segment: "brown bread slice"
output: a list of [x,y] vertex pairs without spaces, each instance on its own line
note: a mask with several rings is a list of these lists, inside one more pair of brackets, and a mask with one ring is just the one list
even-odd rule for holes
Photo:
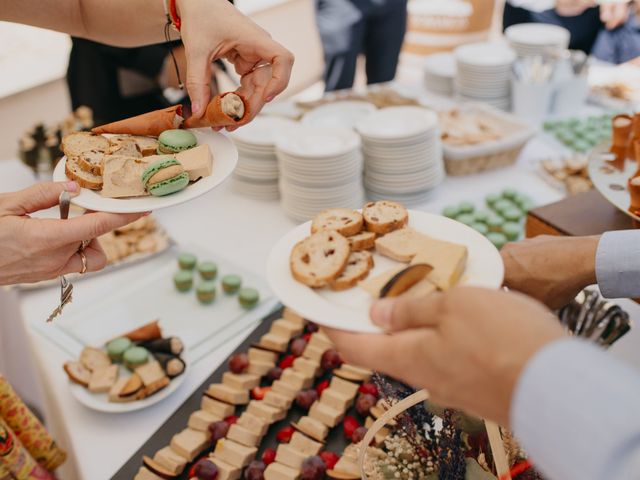
[[408,223],[408,211],[401,203],[385,200],[366,203],[363,209],[363,214],[366,230],[372,232],[379,234],[384,234],[403,227]]
[[77,361],[69,361],[64,363],[64,369],[68,376],[71,381],[84,387],[88,387],[91,377],[91,371],[88,369],[81,363]]
[[338,278],[330,284],[331,289],[339,291],[349,289],[355,286],[362,280],[368,276],[370,271],[374,266],[374,262],[372,254],[366,251],[361,251],[359,252],[352,252],[349,257],[346,268]]
[[319,213],[314,219],[311,226],[311,233],[315,233],[324,230],[334,230],[347,237],[358,234],[362,231],[364,224],[362,214],[354,210],[343,208],[334,208],[325,210]]
[[105,152],[109,149],[109,141],[103,136],[87,132],[74,132],[64,136],[61,143],[61,147],[64,153],[68,157],[76,157],[85,152],[93,150]]
[[335,231],[320,231],[301,241],[293,247],[290,257],[290,267],[292,274],[296,280],[313,288],[319,288],[327,285],[340,276],[347,264],[350,253],[349,243],[345,237]]
[[77,157],[78,165],[85,171],[94,175],[102,175],[103,171],[103,165],[105,156],[104,152],[97,150],[91,150],[81,154]]
[[131,138],[135,141],[139,149],[143,156],[157,155],[157,147],[158,143],[156,139],[152,137],[142,136],[132,136]]
[[118,136],[109,138],[110,145],[108,150],[108,154],[111,155],[125,156],[139,158],[143,156],[139,147],[135,139],[129,136]]
[[67,157],[65,165],[65,173],[68,178],[77,182],[81,187],[93,190],[100,190],[103,184],[101,175],[95,175],[84,170],[80,167],[77,157]]
[[349,237],[348,236],[348,240],[350,244],[352,251],[360,251],[373,249],[375,246],[375,242],[377,237],[375,233],[365,231]]

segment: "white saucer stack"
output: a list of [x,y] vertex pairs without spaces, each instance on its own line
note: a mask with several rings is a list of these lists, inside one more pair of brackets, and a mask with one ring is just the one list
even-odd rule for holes
[[299,125],[278,136],[276,141],[280,173],[280,192],[282,206],[286,213],[296,221],[307,221],[322,210],[335,207],[360,208],[364,201],[364,193],[362,185],[362,158],[360,137],[353,130],[338,128],[316,127]]
[[535,23],[527,23],[523,24],[512,25],[505,30],[505,36],[511,46],[520,57],[543,55],[547,54],[556,50],[563,50],[568,48],[570,39],[570,31],[558,25]]
[[279,188],[278,184],[279,174],[275,143],[275,138],[278,133],[287,131],[293,126],[297,126],[296,122],[278,117],[261,116],[256,118],[250,123],[229,134],[238,149],[239,156],[238,164],[233,174],[233,189],[240,194],[259,200],[271,200],[279,198]]
[[425,57],[423,68],[424,68],[424,78],[427,89],[437,94],[445,96],[451,96],[454,92],[454,80],[456,76],[456,60],[452,53],[437,53]]
[[368,198],[372,200],[383,199],[397,200],[412,205],[423,203],[429,196],[430,192],[444,180],[445,174],[437,114],[421,107],[403,106],[381,109],[358,123],[356,127],[362,138],[365,166],[364,183]]
[[326,104],[318,107],[305,114],[301,120],[301,124],[316,127],[345,128],[354,129],[357,122],[366,117],[377,110],[376,106],[368,102],[360,101],[336,101],[338,102]]
[[462,101],[476,101],[483,102],[507,111],[510,107],[511,67],[516,58],[515,52],[505,43],[497,42],[487,42],[464,45],[455,49],[454,53],[456,60],[457,69],[455,85],[458,96]]

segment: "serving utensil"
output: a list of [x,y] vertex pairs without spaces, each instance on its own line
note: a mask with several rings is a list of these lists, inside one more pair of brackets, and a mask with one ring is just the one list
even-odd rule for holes
[[[65,306],[72,301],[73,285],[66,279],[64,275],[59,276],[60,282],[60,287],[61,291],[60,296],[60,303],[53,311],[48,318],[47,322],[53,321],[56,317],[60,315]],[[70,197],[69,192],[65,191],[60,194],[59,201],[60,218],[64,220],[68,219],[70,204]]]

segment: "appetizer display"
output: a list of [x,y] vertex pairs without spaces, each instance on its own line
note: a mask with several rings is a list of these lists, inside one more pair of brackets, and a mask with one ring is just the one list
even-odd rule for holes
[[553,184],[558,186],[569,194],[573,195],[591,190],[593,185],[588,172],[588,157],[580,153],[574,153],[574,154],[557,158],[542,159],[539,163],[539,168],[545,179],[551,180]]
[[[103,197],[114,198],[127,198],[151,195],[158,196],[168,195],[184,189],[190,183],[212,174],[212,153],[207,145],[197,145],[196,137],[190,131],[173,129],[161,132],[159,139],[147,136],[122,134],[107,136],[86,132],[77,132],[66,135],[62,140],[62,149],[66,155],[65,174],[84,188],[98,190]],[[120,130],[127,132],[132,130],[124,127]],[[170,151],[169,155],[161,154]]]
[[552,135],[559,142],[571,150],[579,153],[583,153],[587,152],[600,143],[611,138],[611,120],[614,114],[605,114],[603,115],[592,116],[581,118],[571,118],[566,120],[550,121],[545,122],[543,127],[546,132]]
[[505,129],[505,123],[500,121],[496,118],[483,114],[479,111],[467,111],[456,108],[439,113],[439,117],[442,134],[442,140],[444,144],[461,146],[474,145],[497,140],[504,138],[508,133]]
[[[361,212],[347,209],[331,209],[320,213],[311,223],[311,235],[294,246],[290,258],[291,273],[297,281],[315,289],[327,287],[333,290],[346,290],[358,285],[375,297],[396,296],[402,294],[419,296],[431,293],[438,289],[446,290],[457,283],[465,269],[468,251],[465,246],[438,240],[423,234],[408,226],[409,214],[403,205],[390,201],[379,201],[366,204]],[[369,279],[369,274],[374,266],[374,258],[369,249],[375,249],[376,253],[397,262],[411,265],[399,265]]]
[[[217,294],[217,284],[215,280],[218,275],[218,267],[216,263],[209,261],[198,262],[197,256],[187,252],[182,252],[178,258],[178,264],[179,270],[174,274],[173,281],[176,289],[180,292],[188,292],[193,288],[196,271],[200,278],[196,286],[196,296],[199,302],[206,305],[214,302]],[[221,279],[220,284],[223,291],[226,295],[237,295],[238,301],[243,308],[250,309],[254,308],[260,301],[260,295],[257,289],[250,287],[242,287],[242,278],[235,274],[225,274]]]
[[163,337],[158,322],[154,321],[108,342],[101,348],[87,346],[83,349],[78,360],[65,362],[64,369],[71,382],[80,385],[95,394],[107,394],[108,402],[117,403],[133,402],[147,398],[168,386],[173,379],[183,374],[186,367],[184,360],[180,357],[184,349],[182,341],[176,337]]

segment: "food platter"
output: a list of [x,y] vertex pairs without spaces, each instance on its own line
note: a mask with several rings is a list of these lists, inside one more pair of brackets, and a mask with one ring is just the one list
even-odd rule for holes
[[[334,291],[327,289],[312,289],[295,280],[290,269],[290,254],[295,245],[309,235],[311,222],[307,222],[295,228],[279,240],[271,252],[267,264],[267,277],[270,287],[281,301],[304,317],[327,327],[358,332],[376,332],[380,330],[372,324],[369,317],[369,310],[373,299],[364,289],[356,288],[343,291]],[[504,267],[499,253],[491,243],[481,234],[461,223],[441,216],[419,211],[409,210],[409,226],[422,233],[438,239],[465,245],[468,250],[467,265],[459,284],[496,289],[501,287],[504,274]],[[401,264],[374,253],[375,268],[371,271],[372,277]]]
[[[131,213],[152,211],[177,205],[190,201],[212,190],[222,184],[231,174],[237,165],[238,153],[233,143],[225,136],[210,129],[191,129],[200,144],[208,145],[213,156],[213,174],[189,185],[183,190],[173,194],[160,197],[150,196],[127,198],[108,198],[101,196],[99,192],[83,188],[78,196],[71,199],[73,203],[88,210],[118,213]],[[54,170],[53,181],[68,181],[65,171],[66,157],[63,157]]]
[[623,171],[613,168],[607,161],[613,159],[613,155],[609,153],[609,148],[610,144],[607,142],[595,147],[590,154],[588,168],[590,178],[596,189],[612,204],[621,211],[635,220],[640,221],[640,216],[636,215],[629,211],[630,201],[630,196],[627,184],[629,178],[637,171],[638,167],[636,163],[632,161],[626,161],[625,166]]

